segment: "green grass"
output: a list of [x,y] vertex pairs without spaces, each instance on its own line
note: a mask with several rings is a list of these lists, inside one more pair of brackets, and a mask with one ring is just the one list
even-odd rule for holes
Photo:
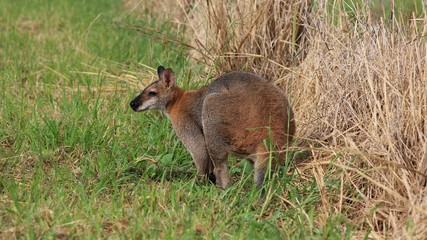
[[[252,169],[247,163],[232,159],[231,168],[235,184],[225,192],[211,185],[199,183],[189,154],[177,139],[167,119],[158,112],[133,113],[127,104],[138,92],[147,79],[128,80],[122,77],[126,72],[138,76],[143,71],[146,79],[149,71],[144,65],[155,68],[161,64],[174,68],[181,82],[191,82],[191,69],[185,51],[179,46],[150,39],[133,31],[119,27],[113,22],[120,21],[156,28],[163,33],[172,36],[177,36],[169,24],[128,17],[119,0],[91,1],[71,1],[28,0],[18,5],[12,1],[0,1],[0,110],[0,238],[85,238],[100,238],[219,239],[275,239],[280,238],[303,239],[319,238],[340,239],[349,238],[352,228],[344,213],[320,213],[319,208],[329,210],[322,205],[319,186],[313,178],[305,178],[292,167],[286,167],[273,175],[268,184],[266,197],[259,199],[259,193],[253,188]],[[325,186],[329,194],[339,192],[340,182],[330,173],[326,173]],[[327,201],[333,204],[331,196]]]

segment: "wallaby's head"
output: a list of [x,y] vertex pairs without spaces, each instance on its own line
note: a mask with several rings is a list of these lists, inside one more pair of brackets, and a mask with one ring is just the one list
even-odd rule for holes
[[133,110],[137,112],[142,111],[154,109],[161,110],[165,110],[168,102],[172,100],[176,89],[175,84],[175,77],[173,72],[170,68],[166,69],[162,66],[159,66],[157,70],[159,79],[148,86],[134,99],[131,101],[130,105]]

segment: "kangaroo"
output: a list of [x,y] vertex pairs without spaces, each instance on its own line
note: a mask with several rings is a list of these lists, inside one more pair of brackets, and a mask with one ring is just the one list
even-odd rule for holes
[[[227,166],[228,154],[233,154],[248,160],[254,165],[254,178],[257,188],[262,187],[269,162],[270,149],[264,140],[270,140],[275,149],[279,151],[279,162],[283,164],[284,158],[284,150],[291,141],[295,132],[295,122],[293,112],[283,91],[263,78],[247,72],[231,72],[221,76],[210,84],[198,90],[183,90],[176,85],[175,76],[172,70],[159,66],[157,70],[159,79],[148,86],[130,103],[131,108],[137,112],[156,109],[163,111],[170,121],[178,137],[186,147],[190,153],[200,176],[207,177],[221,189],[227,188],[230,184],[230,178]],[[276,162],[271,162],[272,169],[276,166]]]

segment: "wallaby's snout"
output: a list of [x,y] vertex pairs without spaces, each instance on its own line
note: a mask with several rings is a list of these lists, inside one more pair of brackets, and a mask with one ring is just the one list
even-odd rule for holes
[[140,96],[138,96],[134,98],[130,103],[130,106],[136,113],[138,110],[139,103],[138,103],[140,99]]

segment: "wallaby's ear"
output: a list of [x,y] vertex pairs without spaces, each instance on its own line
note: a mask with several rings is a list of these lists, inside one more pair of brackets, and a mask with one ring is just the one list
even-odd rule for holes
[[159,79],[161,79],[161,75],[165,70],[166,69],[162,66],[159,66],[157,69],[157,74],[158,72]]
[[160,79],[162,80],[163,84],[164,87],[168,89],[175,86],[175,76],[173,72],[169,67],[168,69],[164,70],[161,75]]

